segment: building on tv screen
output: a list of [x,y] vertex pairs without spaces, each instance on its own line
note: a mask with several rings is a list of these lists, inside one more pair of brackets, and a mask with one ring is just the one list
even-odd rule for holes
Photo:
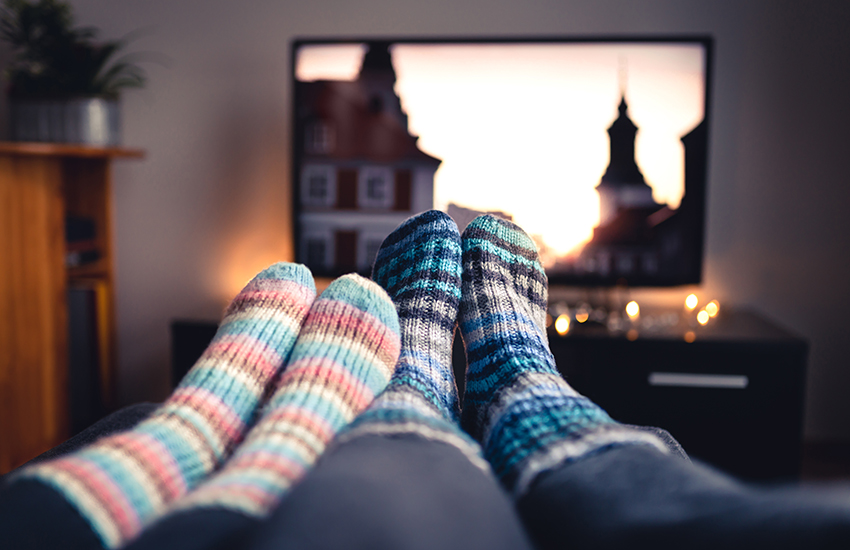
[[339,43],[304,42],[295,45],[295,158],[298,258],[320,276],[352,271],[368,272],[382,240],[404,219],[433,207],[448,212],[462,228],[483,211],[515,221],[534,237],[551,281],[581,284],[671,284],[698,281],[702,250],[706,140],[706,50],[699,42],[410,43],[384,41]]

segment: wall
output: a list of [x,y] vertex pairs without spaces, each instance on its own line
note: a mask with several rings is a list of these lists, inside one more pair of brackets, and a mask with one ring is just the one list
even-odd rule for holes
[[[99,27],[110,38],[143,28],[133,47],[168,56],[170,66],[151,65],[149,87],[124,95],[125,144],[148,150],[147,161],[125,161],[116,168],[115,198],[121,390],[123,401],[163,398],[168,388],[169,320],[179,317],[217,318],[228,300],[252,274],[274,260],[292,258],[289,229],[289,40],[295,36],[362,35],[506,35],[710,33],[716,38],[715,79],[711,143],[708,226],[704,295],[720,298],[725,305],[752,306],[811,340],[806,436],[812,439],[850,437],[850,401],[844,397],[850,384],[845,333],[850,304],[850,260],[850,217],[844,212],[849,194],[844,152],[850,149],[850,101],[850,42],[844,32],[850,22],[850,3],[828,1],[657,0],[637,2],[605,0],[433,0],[426,2],[391,0],[314,0],[310,2],[197,0],[73,0],[78,22]],[[681,300],[686,290],[638,293],[650,300]]]

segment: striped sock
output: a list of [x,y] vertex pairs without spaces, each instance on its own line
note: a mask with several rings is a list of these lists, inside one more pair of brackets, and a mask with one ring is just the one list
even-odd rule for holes
[[223,469],[175,505],[175,511],[217,508],[235,511],[253,518],[264,518],[315,462],[338,431],[360,413],[386,386],[394,370],[400,349],[398,318],[391,300],[377,284],[352,273],[335,280],[312,305],[276,390],[257,423]]
[[462,235],[463,261],[463,292],[459,320],[467,352],[468,366],[462,424],[482,444],[485,456],[504,485],[515,494],[522,494],[539,473],[599,450],[621,444],[650,444],[664,451],[666,447],[657,437],[616,423],[599,407],[573,390],[559,373],[549,348],[545,328],[547,300],[547,280],[532,240],[516,224],[487,215],[476,218]]
[[406,221],[387,237],[379,250],[373,269],[373,279],[387,291],[395,304],[401,329],[401,353],[397,368],[387,388],[375,401],[339,438],[339,443],[366,434],[413,434],[455,446],[481,468],[489,469],[480,453],[480,447],[458,428],[458,398],[451,360],[452,339],[461,295],[461,263],[460,236],[455,222],[443,212],[433,210],[423,213]]
[[132,430],[104,438],[77,453],[22,470],[19,479],[35,479],[57,490],[88,523],[106,548],[115,548],[136,535],[146,525],[162,514],[170,503],[188,492],[218,467],[244,435],[268,386],[288,356],[316,293],[311,273],[302,265],[279,263],[272,266],[257,275],[231,303],[213,341],[166,402],[150,417]]

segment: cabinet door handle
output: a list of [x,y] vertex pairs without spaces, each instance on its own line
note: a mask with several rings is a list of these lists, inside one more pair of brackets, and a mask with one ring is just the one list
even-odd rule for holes
[[749,380],[747,376],[743,375],[694,374],[690,373],[657,372],[651,372],[648,377],[648,385],[655,386],[690,387],[731,389],[744,389],[748,386]]

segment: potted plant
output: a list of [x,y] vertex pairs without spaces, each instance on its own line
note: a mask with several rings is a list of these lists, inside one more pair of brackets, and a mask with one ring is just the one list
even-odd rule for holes
[[119,92],[126,88],[142,87],[145,82],[145,73],[126,56],[115,59],[125,45],[124,41],[99,41],[97,28],[74,28],[71,5],[61,0],[4,0],[0,11],[0,37],[11,45],[12,59],[5,71],[10,106],[11,138],[18,141],[44,141],[78,143],[106,146],[118,145],[120,140]]

